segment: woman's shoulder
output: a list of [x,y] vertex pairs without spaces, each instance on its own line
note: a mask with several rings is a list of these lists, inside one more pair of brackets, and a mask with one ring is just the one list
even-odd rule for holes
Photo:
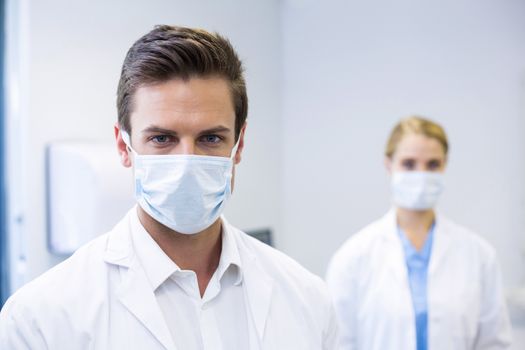
[[374,221],[366,225],[359,230],[347,239],[344,244],[350,247],[361,247],[373,244],[379,240],[383,239],[395,230],[395,218],[392,212],[387,212],[385,215]]
[[387,214],[379,219],[368,224],[346,239],[337,250],[332,257],[332,262],[343,264],[349,264],[369,255],[371,251],[383,241],[388,232],[392,231],[394,226],[390,225],[389,214]]
[[493,257],[495,254],[495,249],[488,240],[478,233],[471,229],[461,224],[459,224],[445,216],[439,216],[439,225],[441,233],[448,236],[455,246],[463,250],[467,250],[480,255],[488,257]]

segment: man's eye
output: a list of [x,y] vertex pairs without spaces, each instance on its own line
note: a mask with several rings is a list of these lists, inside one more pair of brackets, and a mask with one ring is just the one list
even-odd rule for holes
[[170,141],[170,136],[166,135],[158,135],[151,138],[155,143],[161,144],[166,143]]
[[201,139],[203,142],[208,143],[214,144],[218,143],[222,140],[221,137],[220,137],[216,135],[204,135]]

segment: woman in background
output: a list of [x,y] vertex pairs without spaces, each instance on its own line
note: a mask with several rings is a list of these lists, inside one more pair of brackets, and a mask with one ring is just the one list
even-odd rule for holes
[[444,128],[429,120],[417,116],[401,120],[393,130],[387,143],[385,163],[391,182],[393,208],[383,217],[349,238],[333,257],[327,273],[327,280],[333,296],[340,325],[342,349],[375,350],[456,350],[507,349],[510,345],[510,325],[503,296],[500,270],[494,249],[478,235],[448,220],[434,210],[437,200],[443,189],[443,179],[447,161],[448,143]]

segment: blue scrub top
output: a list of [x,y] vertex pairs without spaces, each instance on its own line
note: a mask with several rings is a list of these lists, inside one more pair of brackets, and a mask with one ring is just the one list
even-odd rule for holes
[[398,234],[401,240],[403,246],[408,273],[408,277],[415,317],[416,335],[417,350],[428,350],[428,315],[427,292],[427,272],[431,254],[434,228],[436,224],[433,224],[429,231],[427,238],[421,251],[417,251],[411,243],[402,229],[398,227]]

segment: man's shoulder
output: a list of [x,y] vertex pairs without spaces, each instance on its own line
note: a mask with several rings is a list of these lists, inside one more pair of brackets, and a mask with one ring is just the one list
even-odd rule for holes
[[282,284],[294,285],[300,288],[306,288],[325,289],[324,283],[320,277],[312,273],[291,257],[275,248],[268,245],[252,237],[240,230],[230,226],[235,237],[242,257],[248,260],[253,259],[260,269],[264,271],[275,280]]
[[[63,344],[69,344],[81,338],[75,337],[75,331],[96,319],[93,315],[107,308],[107,290],[104,286],[108,280],[108,265],[104,260],[104,254],[107,238],[107,234],[95,239],[81,248],[70,257],[47,271],[20,288],[7,300],[0,313],[0,348],[9,343],[10,349],[13,345],[28,341],[35,342],[60,341],[60,334],[71,334],[69,340],[62,340]],[[46,345],[56,349],[56,343]]]
[[78,298],[82,291],[84,291],[95,283],[103,283],[103,272],[107,265],[103,260],[103,254],[107,240],[107,234],[99,237],[77,250],[74,254],[18,289],[9,299],[5,306],[29,308],[34,311],[48,309],[52,309],[58,306],[64,306],[78,304]]
[[[335,323],[335,316],[330,296],[325,282],[318,276],[309,271],[292,258],[274,248],[267,245],[239,230],[233,228],[232,231],[236,238],[242,262],[252,267],[243,266],[243,272],[247,283],[253,283],[258,288],[259,284],[266,280],[271,281],[273,298],[276,306],[275,317],[285,319],[290,317],[295,320],[294,322],[307,324],[313,336],[320,335],[320,343],[329,344],[336,338],[337,330]],[[245,274],[254,274],[249,277]]]
[[[78,295],[85,295],[85,290],[98,291],[104,291],[103,285],[108,281],[107,276],[110,268],[115,265],[106,263],[106,258],[116,260],[121,252],[113,252],[110,248],[110,242],[118,241],[118,245],[122,246],[122,238],[127,231],[128,219],[126,215],[112,230],[95,238],[81,247],[69,257],[26,284],[19,289],[10,299],[27,302],[27,304],[32,305],[39,301],[46,303],[61,305],[68,305],[69,302],[78,303]],[[94,291],[90,299],[95,300]],[[129,255],[127,249],[125,253]]]

